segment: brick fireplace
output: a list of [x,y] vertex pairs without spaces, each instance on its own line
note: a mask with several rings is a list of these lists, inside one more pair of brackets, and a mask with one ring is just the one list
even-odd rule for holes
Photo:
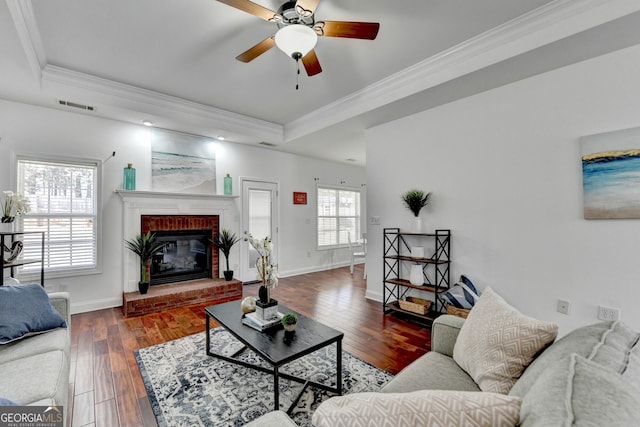
[[[182,252],[186,252],[182,258],[186,258],[186,262],[199,264],[197,257],[203,252],[210,259],[201,261],[197,271],[181,266],[182,268],[174,268],[176,261],[168,256],[169,247],[154,258],[150,269],[151,285],[179,282],[185,280],[201,278],[219,278],[219,255],[217,250],[212,250],[203,239],[207,237],[211,239],[219,232],[219,215],[141,215],[141,230],[143,234],[149,232],[155,233],[157,238],[166,242],[166,247],[170,246],[170,242],[180,242],[186,245],[190,242],[192,247],[195,241],[197,248],[190,247]],[[169,264],[166,269],[161,268],[162,264]],[[173,271],[184,270],[182,273],[178,272],[173,275]],[[175,252],[180,252],[182,248],[175,248]]]
[[[138,191],[115,190],[123,201],[123,240],[130,240],[140,233],[159,231],[209,230],[211,237],[222,228],[237,230],[239,213],[235,204],[236,197]],[[209,253],[212,278],[205,278],[152,286],[146,295],[139,295],[137,284],[139,280],[139,262],[136,255],[125,249],[123,244],[123,311],[126,316],[133,316],[162,311],[166,309],[204,302],[216,303],[242,298],[242,283],[238,279],[228,282],[218,278],[220,271],[220,261],[217,250],[213,249]],[[200,250],[202,245],[198,243]]]

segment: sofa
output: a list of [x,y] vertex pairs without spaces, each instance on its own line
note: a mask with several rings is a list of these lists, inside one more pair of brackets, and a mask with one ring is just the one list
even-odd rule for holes
[[[64,423],[66,425],[70,367],[70,298],[68,293],[62,292],[47,294],[40,285],[30,285],[10,286],[0,286],[0,308],[3,312],[0,316],[0,329],[2,336],[0,347],[0,398],[5,405],[11,404],[35,406],[62,406]],[[19,299],[20,303],[11,300],[12,298]],[[12,336],[7,338],[9,332]]]
[[[330,398],[321,404],[313,414],[313,426],[430,426],[506,426],[539,427],[562,426],[631,426],[640,424],[640,334],[621,322],[603,322],[578,328],[557,340],[552,332],[553,324],[535,321],[511,310],[506,316],[500,311],[506,303],[502,299],[500,307],[479,301],[493,321],[475,313],[477,307],[472,310],[468,320],[448,315],[439,316],[432,325],[432,350],[405,368],[379,392],[361,393]],[[522,363],[522,372],[510,368],[479,374],[465,363],[461,350],[471,354],[476,350],[462,344],[460,340],[474,341],[468,334],[489,337],[488,342],[513,338],[514,317],[525,319],[524,348],[505,356],[509,358],[520,352],[531,352],[531,360],[522,357],[514,363]],[[274,411],[256,420],[252,426],[295,426],[283,411]],[[543,328],[548,333],[541,342],[533,344],[528,335],[533,327]],[[495,377],[507,376],[507,389],[494,385]],[[485,371],[490,363],[475,354],[470,363],[478,362]],[[487,328],[481,332],[471,328],[473,322]],[[485,356],[492,352],[480,348]],[[501,300],[494,294],[491,298]],[[499,330],[503,335],[493,333]]]

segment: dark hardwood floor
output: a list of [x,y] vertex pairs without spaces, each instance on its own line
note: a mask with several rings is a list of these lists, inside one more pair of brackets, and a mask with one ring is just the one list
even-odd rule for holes
[[[68,418],[69,426],[156,426],[155,418],[148,401],[144,385],[134,357],[134,350],[204,331],[205,327],[204,304],[133,318],[124,318],[119,308],[72,315],[72,356]],[[280,279],[280,285],[272,291],[272,297],[291,309],[344,332],[343,349],[377,367],[394,374],[430,349],[429,330],[417,324],[389,315],[383,316],[381,304],[364,298],[366,280],[362,279],[363,268],[361,264],[350,275],[348,267]],[[246,285],[244,295],[257,295],[258,285]]]

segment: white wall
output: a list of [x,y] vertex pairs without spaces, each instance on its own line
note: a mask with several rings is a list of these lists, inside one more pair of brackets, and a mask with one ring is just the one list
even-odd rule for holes
[[[0,190],[15,189],[15,154],[32,153],[104,160],[116,150],[116,157],[103,164],[102,206],[103,226],[102,252],[103,256],[102,273],[94,275],[44,280],[48,290],[64,289],[71,292],[73,313],[121,305],[122,295],[122,200],[112,190],[122,187],[122,169],[131,161],[137,170],[137,190],[151,190],[149,129],[145,127],[73,113],[0,100]],[[280,183],[279,214],[280,226],[279,267],[282,276],[321,270],[348,264],[348,250],[316,251],[315,222],[315,176],[324,184],[336,184],[346,180],[346,185],[358,188],[366,181],[364,168],[317,160],[270,150],[225,142],[216,142],[217,176],[218,193],[223,194],[223,176],[229,172],[234,179],[234,194],[238,196],[239,176],[251,177]],[[309,204],[293,206],[292,191],[307,191]],[[239,232],[240,202],[238,198],[235,231]],[[238,264],[238,251],[232,251],[232,263]]]
[[[217,166],[219,174],[218,193],[223,194],[222,177],[229,172],[233,178],[233,193],[239,195],[240,185],[238,177],[257,178],[279,182],[279,235],[280,239],[279,254],[279,273],[284,276],[307,273],[345,265],[350,258],[347,250],[328,250],[316,251],[316,184],[340,185],[343,180],[345,186],[362,189],[363,223],[365,215],[366,193],[361,185],[366,183],[365,168],[335,163],[238,144],[224,144],[217,153]],[[293,191],[298,192],[307,192],[307,205],[293,205]],[[309,251],[311,256],[306,256]]]
[[[527,315],[559,322],[562,334],[579,325],[595,322],[597,304],[621,308],[622,320],[640,330],[640,220],[584,220],[582,209],[582,184],[579,140],[581,136],[640,126],[640,47],[636,46],[522,81],[436,108],[371,129],[367,133],[367,166],[368,216],[381,216],[381,226],[369,225],[368,297],[380,300],[382,295],[382,228],[388,227],[408,228],[411,213],[401,205],[400,194],[414,186],[434,193],[433,203],[421,213],[430,230],[437,228],[452,228],[452,279],[466,273],[480,288],[490,286]],[[570,316],[556,313],[557,298],[568,299],[572,304]]]

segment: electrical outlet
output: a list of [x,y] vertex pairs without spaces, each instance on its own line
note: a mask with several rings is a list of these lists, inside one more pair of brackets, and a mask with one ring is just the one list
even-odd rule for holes
[[371,217],[370,218],[370,224],[373,225],[380,225],[380,217],[378,216],[373,216]]
[[570,301],[559,299],[558,298],[557,305],[557,312],[567,315],[569,314],[571,305]]
[[616,321],[620,319],[620,308],[615,308],[602,306],[598,306],[598,310],[597,319],[605,321]]

